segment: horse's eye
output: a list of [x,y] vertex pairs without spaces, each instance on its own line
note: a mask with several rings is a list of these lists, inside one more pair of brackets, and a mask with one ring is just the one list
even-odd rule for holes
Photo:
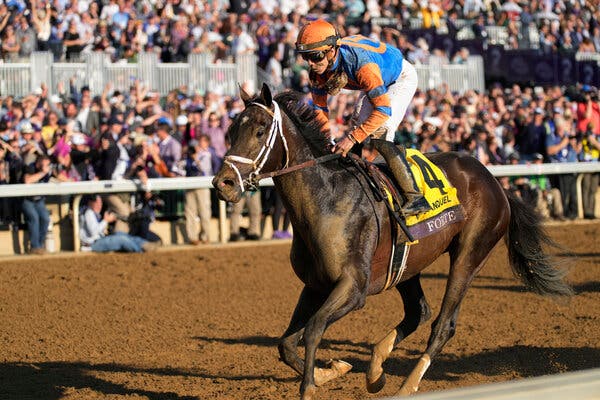
[[259,128],[257,131],[257,137],[262,137],[260,136],[264,135],[265,131],[265,129],[263,128]]

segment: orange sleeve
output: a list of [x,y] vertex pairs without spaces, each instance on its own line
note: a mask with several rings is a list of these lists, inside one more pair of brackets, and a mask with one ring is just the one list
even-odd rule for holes
[[329,111],[327,105],[327,93],[324,91],[319,89],[313,88],[311,94],[313,102],[313,107],[315,108],[317,120],[322,124],[321,132],[327,132],[330,130],[329,121]]
[[378,65],[374,63],[369,63],[361,67],[356,76],[359,85],[366,94],[373,107],[373,111],[369,117],[357,128],[353,134],[354,138],[360,143],[382,126],[384,125],[391,115],[391,102],[382,78],[380,70]]

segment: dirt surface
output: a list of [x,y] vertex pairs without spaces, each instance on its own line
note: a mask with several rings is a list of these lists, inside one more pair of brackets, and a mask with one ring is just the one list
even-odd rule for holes
[[[142,255],[111,254],[103,255],[29,257],[0,261],[0,399],[298,399],[299,380],[293,371],[278,360],[277,340],[286,327],[301,287],[288,263],[289,243],[265,243],[255,246],[178,248]],[[422,392],[591,368],[600,366],[600,253],[597,248],[600,223],[555,226],[548,229],[552,236],[578,256],[566,258],[573,265],[568,278],[578,294],[564,305],[524,291],[507,266],[505,245],[499,245],[467,294],[458,321],[457,332],[425,376],[421,388]],[[347,316],[329,329],[318,353],[319,359],[342,358],[355,366],[349,374],[317,390],[319,399],[366,399],[394,395],[424,348],[430,331],[428,323],[401,344],[384,366],[388,377],[387,386],[377,396],[367,394],[364,383],[372,343],[384,336],[402,317],[401,297],[394,290],[369,298],[365,308]],[[448,261],[445,256],[424,271],[423,287],[434,311],[438,312],[447,277]]]

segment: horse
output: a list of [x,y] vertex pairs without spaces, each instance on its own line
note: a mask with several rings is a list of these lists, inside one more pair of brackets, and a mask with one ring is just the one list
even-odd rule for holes
[[[353,366],[341,360],[334,360],[322,368],[315,366],[317,349],[327,327],[352,311],[364,307],[367,297],[382,292],[385,286],[373,268],[374,256],[388,238],[395,222],[384,202],[377,199],[364,174],[358,173],[355,166],[331,156],[331,143],[317,119],[313,107],[302,101],[301,94],[285,90],[273,97],[268,86],[264,84],[259,94],[251,96],[239,88],[245,106],[228,129],[230,144],[224,163],[212,182],[221,201],[238,202],[244,191],[255,188],[256,180],[269,172],[290,216],[293,229],[290,259],[293,270],[304,285],[287,329],[280,338],[278,349],[281,360],[301,376],[300,399],[314,399],[317,387],[348,372]],[[557,297],[572,295],[571,287],[564,280],[565,271],[557,267],[542,245],[554,243],[542,229],[541,217],[514,195],[505,191],[487,169],[475,158],[454,152],[426,154],[430,160],[441,169],[455,188],[464,213],[464,219],[412,245],[402,277],[395,286],[403,301],[405,315],[398,325],[374,345],[366,377],[368,392],[376,393],[386,384],[382,365],[397,344],[431,318],[431,312],[420,283],[420,273],[443,253],[449,252],[450,267],[444,296],[439,314],[433,322],[427,348],[398,391],[399,396],[416,392],[425,372],[455,331],[459,306],[473,278],[481,269],[497,242],[504,237],[507,244],[510,264],[516,276],[530,289],[542,295]],[[305,346],[304,361],[298,356],[298,343],[303,337]]]

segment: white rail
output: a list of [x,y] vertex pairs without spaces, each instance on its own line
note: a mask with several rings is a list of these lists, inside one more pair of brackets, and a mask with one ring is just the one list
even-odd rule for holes
[[[91,194],[134,192],[142,189],[140,182],[136,180],[120,180],[116,181],[93,181],[32,184],[13,184],[0,186],[0,197],[15,197],[41,195],[54,195]],[[488,170],[496,177],[510,176],[549,175],[553,174],[582,173],[589,173],[600,172],[600,162],[582,163],[533,164],[529,165],[506,165],[488,166]],[[205,188],[212,188],[212,177],[194,177],[188,178],[181,177],[177,178],[165,178],[149,179],[149,190],[171,190]],[[261,180],[261,186],[272,186],[274,182],[270,179]]]
[[[137,180],[120,180],[118,181],[95,181],[29,184],[13,184],[0,186],[0,197],[16,197],[40,195],[74,195],[73,206],[73,225],[74,251],[79,251],[79,204],[83,194],[98,194],[135,192],[142,189],[141,183]],[[578,174],[600,172],[600,162],[591,162],[589,163],[567,163],[545,164],[489,166],[488,168],[495,177],[509,176],[525,176],[573,173]],[[194,177],[192,178],[176,178],[150,179],[147,188],[151,190],[167,191],[172,190],[181,190],[201,188],[212,188],[212,177]],[[225,232],[226,214],[225,202],[220,201],[219,216],[220,238],[222,242],[226,242]],[[582,176],[581,174],[578,180],[578,193],[580,216],[582,212],[581,193],[580,183]],[[261,186],[272,186],[274,182],[270,179],[266,179],[261,182]]]
[[[600,368],[525,379],[518,381],[511,381],[436,392],[426,393],[410,397],[415,400],[531,400],[535,399],[554,400],[562,400],[566,399],[573,400],[596,399],[600,398]],[[386,400],[395,400],[406,399],[406,397],[390,397]]]

